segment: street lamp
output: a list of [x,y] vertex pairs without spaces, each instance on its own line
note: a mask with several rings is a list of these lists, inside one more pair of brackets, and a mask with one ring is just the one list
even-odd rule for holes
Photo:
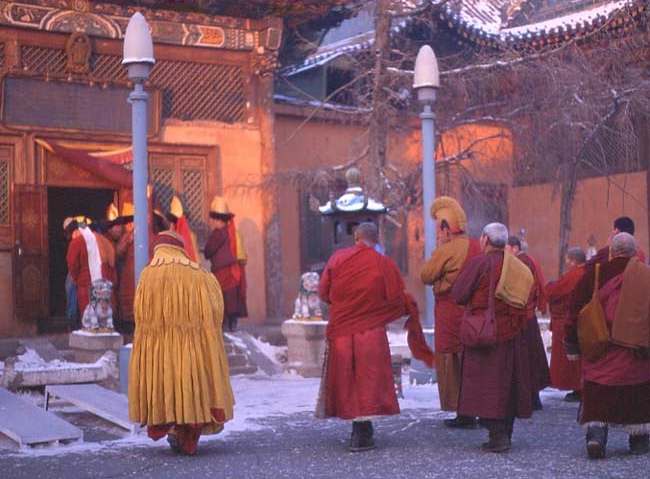
[[141,271],[147,265],[149,258],[148,218],[149,214],[148,209],[147,187],[148,181],[147,127],[148,119],[148,95],[144,89],[144,83],[148,78],[155,61],[153,53],[153,44],[149,26],[141,12],[136,12],[130,19],[125,33],[122,64],[126,66],[128,77],[134,84],[134,89],[129,95],[128,100],[132,107],[132,139],[133,161],[133,182],[135,238],[135,282],[137,286]]
[[[438,64],[434,51],[430,46],[425,45],[420,48],[415,62],[413,87],[416,91],[418,100],[422,104],[421,121],[422,151],[422,186],[423,196],[422,200],[423,210],[425,248],[425,260],[430,258],[435,248],[436,238],[435,222],[429,213],[429,209],[435,198],[435,128],[434,124],[435,116],[432,109],[440,83]],[[422,322],[425,335],[428,344],[433,346],[434,308],[434,298],[432,288],[425,287],[425,314]],[[433,382],[433,372],[420,361],[413,361],[410,374],[411,381],[419,384]]]

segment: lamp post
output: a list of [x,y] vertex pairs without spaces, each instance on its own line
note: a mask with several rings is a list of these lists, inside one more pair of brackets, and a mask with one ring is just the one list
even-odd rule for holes
[[147,79],[155,61],[153,53],[153,44],[149,26],[141,12],[136,12],[130,19],[125,33],[122,64],[126,66],[129,79],[134,83],[134,89],[129,95],[128,100],[132,107],[132,134],[133,168],[134,221],[135,229],[135,284],[137,285],[141,272],[147,264],[149,259],[148,216],[149,218],[147,193],[148,175],[148,156],[147,151],[148,95],[144,89],[144,83]]
[[[436,240],[436,233],[435,222],[430,214],[429,209],[435,198],[435,127],[434,123],[435,117],[432,108],[436,98],[436,92],[440,85],[438,63],[433,49],[429,45],[425,45],[420,48],[415,62],[413,87],[417,93],[418,101],[422,104],[421,121],[422,150],[423,154],[422,163],[422,186],[423,196],[422,200],[424,227],[425,249],[425,259],[430,258],[435,248]],[[425,314],[422,322],[426,340],[429,345],[433,346],[434,309],[434,298],[432,288],[425,287]],[[413,361],[410,376],[411,381],[419,384],[431,382],[434,380],[432,371],[421,361]]]

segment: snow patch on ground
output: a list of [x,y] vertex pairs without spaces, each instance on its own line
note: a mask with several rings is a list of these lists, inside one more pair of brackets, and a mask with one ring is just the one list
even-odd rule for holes
[[82,369],[92,367],[99,367],[103,364],[101,359],[94,363],[77,363],[58,360],[46,361],[33,349],[27,347],[25,353],[16,357],[17,359],[14,365],[15,370],[24,372],[28,371],[51,370]]
[[[281,375],[269,376],[262,374],[230,378],[236,402],[234,412],[234,419],[226,424],[224,432],[214,436],[204,436],[201,441],[226,440],[229,434],[266,429],[264,420],[270,417],[285,417],[299,413],[313,413],[316,404],[320,383],[320,378],[303,378],[295,374],[286,373]],[[168,447],[166,441],[152,442],[145,433],[117,440],[94,443],[79,443],[65,446],[23,450],[11,453],[23,456],[42,456],[107,451],[138,446],[157,447]],[[438,392],[436,385],[426,385],[418,386],[409,384],[407,375],[403,380],[404,398],[399,400],[402,411],[417,410],[423,413],[439,412]],[[31,401],[36,401],[36,397],[25,398]]]
[[265,342],[251,335],[250,339],[255,345],[260,352],[276,365],[282,366],[281,358],[286,357],[287,353],[287,348],[283,347],[275,346]]

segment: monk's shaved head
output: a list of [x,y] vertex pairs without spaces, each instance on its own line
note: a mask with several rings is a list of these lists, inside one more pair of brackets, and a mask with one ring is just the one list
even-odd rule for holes
[[496,248],[504,248],[507,244],[509,235],[508,230],[506,226],[500,223],[490,223],[484,227],[482,235],[487,238],[488,243],[492,246]]
[[586,257],[585,253],[582,248],[578,247],[570,247],[567,252],[567,258],[571,261],[578,265],[586,263]]
[[631,234],[627,233],[618,233],[613,237],[611,245],[612,257],[632,257],[636,255],[637,251],[637,247],[636,242],[634,238]]
[[363,241],[369,244],[373,245],[378,243],[379,238],[379,234],[377,225],[371,222],[366,222],[359,224],[355,231],[355,241]]

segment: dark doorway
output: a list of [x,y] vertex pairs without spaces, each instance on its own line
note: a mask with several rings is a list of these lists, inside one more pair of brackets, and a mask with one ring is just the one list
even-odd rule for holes
[[51,318],[65,318],[66,299],[65,294],[65,281],[67,273],[66,257],[67,249],[67,243],[64,237],[62,226],[65,218],[82,215],[91,218],[95,221],[104,219],[108,207],[113,200],[115,192],[109,189],[63,188],[49,187],[48,192],[48,232],[49,254],[49,285],[50,297],[49,306]]

